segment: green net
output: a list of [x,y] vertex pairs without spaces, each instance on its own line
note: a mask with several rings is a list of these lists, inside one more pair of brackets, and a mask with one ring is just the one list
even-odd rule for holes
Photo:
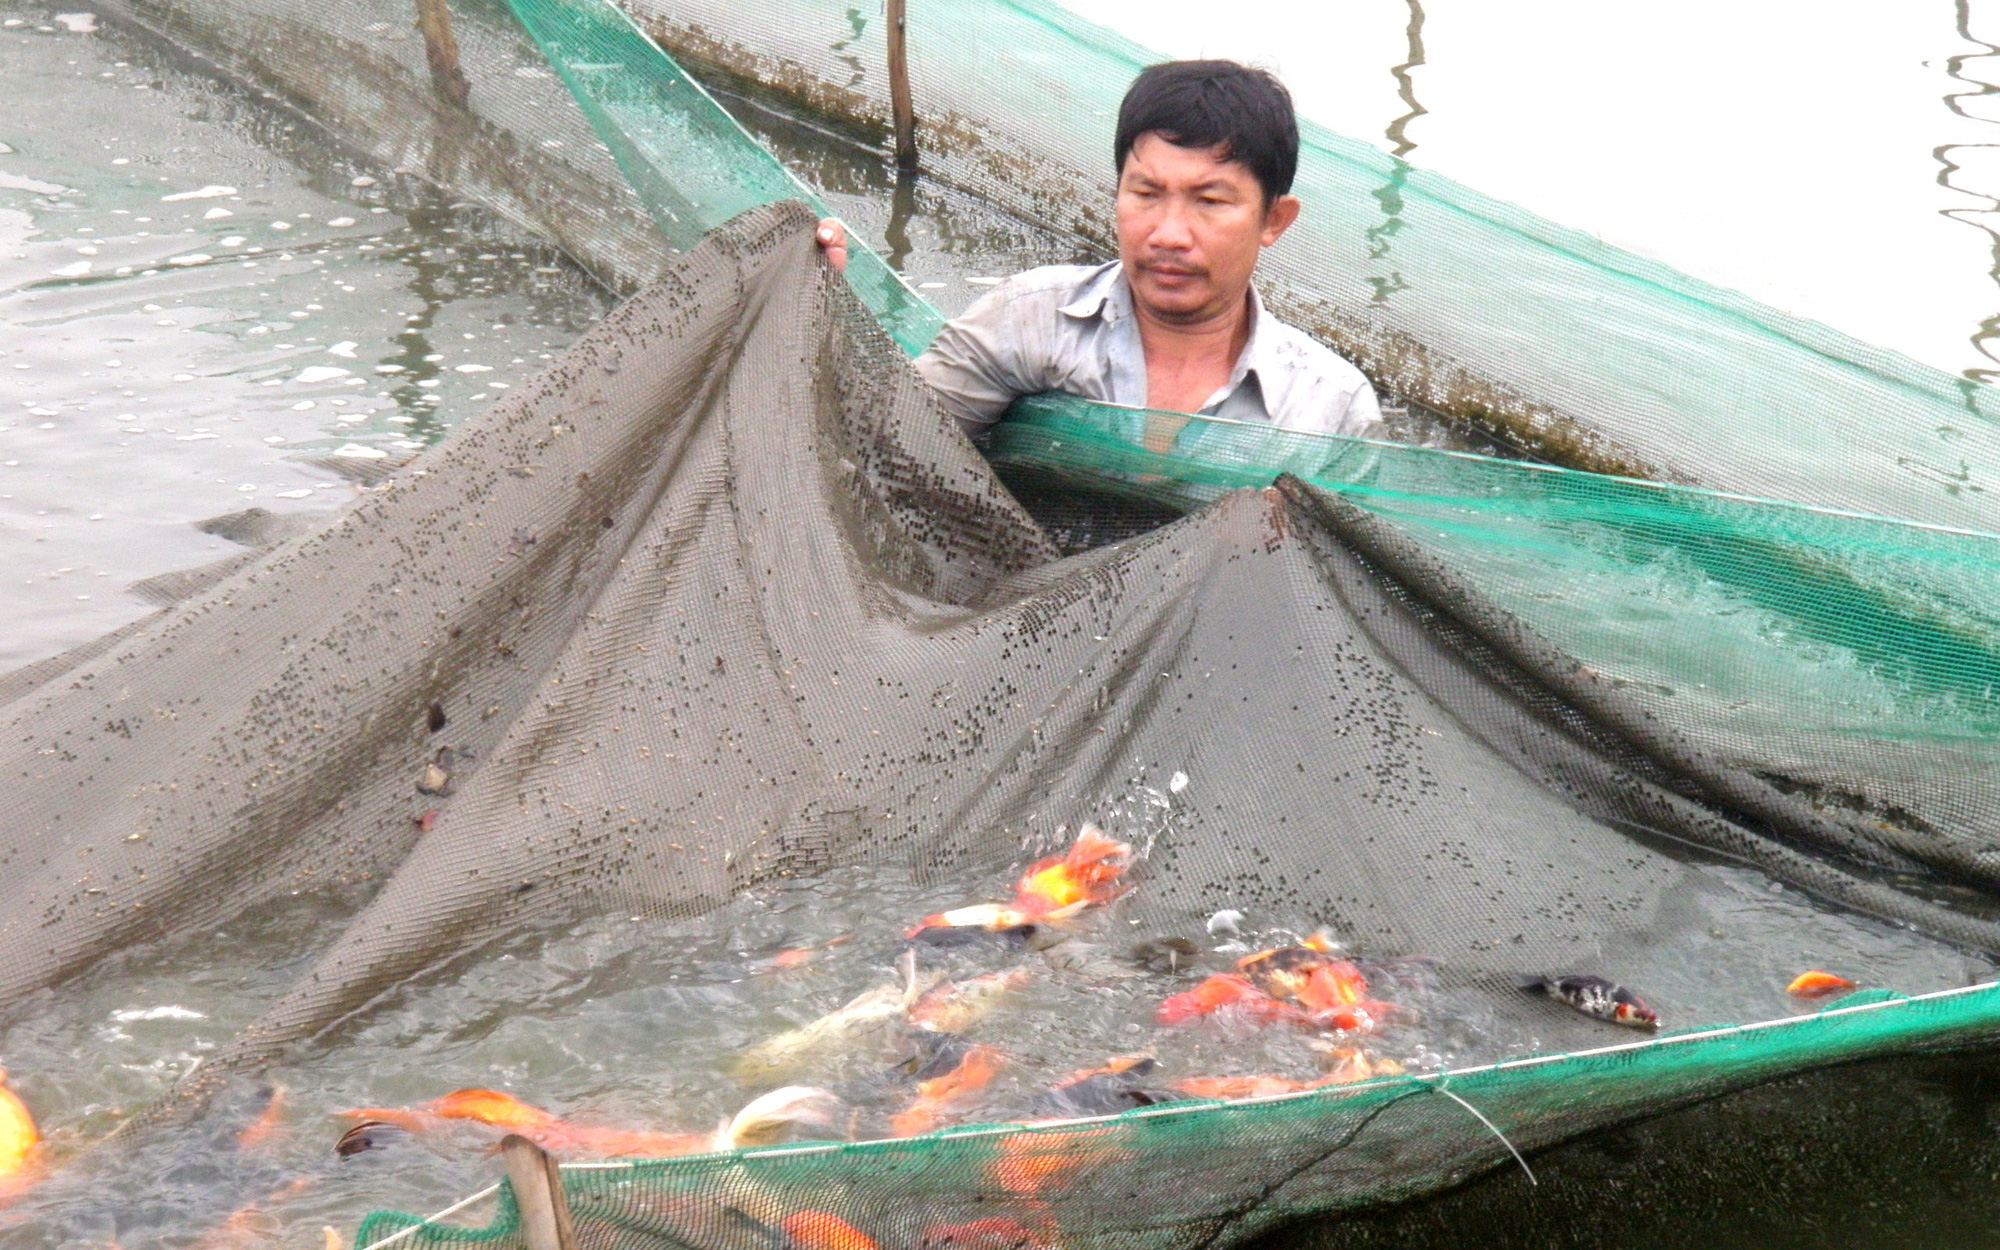
[[[772,1244],[771,1230],[800,1213],[824,1213],[845,1224],[843,1250],[883,1247],[1147,1247],[1187,1248],[1236,1244],[1287,1223],[1436,1190],[1492,1166],[1497,1133],[1523,1153],[1575,1134],[1580,1123],[1603,1124],[1666,1110],[1808,1066],[1925,1049],[1941,1040],[1991,1040],[2000,1024],[2000,990],[1983,987],[1910,999],[1888,997],[1789,1021],[1700,1031],[1650,1042],[1489,1066],[1428,1078],[1391,1078],[1347,1089],[1211,1104],[1185,1103],[1088,1121],[966,1127],[921,1140],[786,1148],[696,1159],[568,1168],[563,1181],[581,1245],[754,1249]],[[452,1227],[381,1212],[362,1226],[357,1242],[438,1245],[518,1244],[518,1223],[509,1200],[487,1228]]]

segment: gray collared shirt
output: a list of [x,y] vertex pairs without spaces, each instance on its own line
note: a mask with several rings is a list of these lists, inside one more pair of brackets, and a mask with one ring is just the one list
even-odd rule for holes
[[[999,285],[945,327],[914,364],[970,435],[991,426],[1015,398],[1054,390],[1127,407],[1146,407],[1148,384],[1144,353],[1121,263],[1054,266],[1024,272]],[[1200,414],[1311,432],[1377,437],[1382,416],[1371,384],[1357,368],[1299,330],[1267,315],[1253,287],[1250,293],[1250,336],[1227,382],[1199,409]]]

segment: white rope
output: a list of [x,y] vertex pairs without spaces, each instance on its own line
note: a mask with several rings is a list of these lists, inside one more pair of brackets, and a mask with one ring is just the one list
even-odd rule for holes
[[1483,1125],[1507,1148],[1526,1175],[1532,1185],[1538,1186],[1538,1181],[1525,1159],[1501,1130],[1481,1112],[1466,1100],[1446,1088],[1443,1083],[1432,1084],[1419,1078],[1420,1082],[1436,1092],[1443,1094],[1472,1114]]
[[498,1193],[500,1186],[497,1182],[424,1219],[367,1246],[363,1250],[381,1250],[410,1236],[423,1228],[457,1213],[477,1202]]

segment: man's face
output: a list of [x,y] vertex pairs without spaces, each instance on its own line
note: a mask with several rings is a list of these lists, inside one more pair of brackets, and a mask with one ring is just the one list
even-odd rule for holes
[[1135,298],[1142,310],[1167,323],[1189,323],[1227,315],[1243,300],[1261,248],[1273,244],[1298,215],[1298,200],[1282,195],[1267,210],[1260,185],[1246,164],[1218,159],[1217,150],[1178,147],[1150,131],[1136,140],[1121,171],[1117,196],[1117,223],[1121,258]]

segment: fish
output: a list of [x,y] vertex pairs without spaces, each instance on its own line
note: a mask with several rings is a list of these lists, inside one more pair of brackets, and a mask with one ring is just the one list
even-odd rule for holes
[[[0,1067],[0,1187],[25,1176],[34,1160],[36,1149],[41,1139],[35,1120],[26,1105],[6,1083],[6,1070]],[[0,1195],[6,1192],[5,1188],[0,1188]]]
[[917,975],[913,952],[906,951],[899,965],[904,976],[901,984],[882,985],[860,994],[832,1013],[745,1050],[734,1065],[738,1077],[751,1078],[796,1070],[829,1053],[852,1048],[869,1033],[886,1034],[906,1021],[908,1011],[939,978],[923,983]]
[[1109,838],[1094,823],[1085,823],[1071,849],[1062,857],[1042,860],[1030,867],[1018,882],[1013,907],[1031,916],[1043,916],[1079,905],[1102,906],[1123,892],[1117,881],[1132,861],[1133,849],[1129,844]]
[[339,1113],[364,1122],[344,1135],[336,1149],[344,1158],[387,1143],[382,1133],[384,1126],[417,1133],[435,1130],[450,1121],[469,1121],[519,1134],[552,1153],[604,1158],[665,1158],[768,1143],[786,1129],[803,1124],[831,1127],[837,1110],[846,1106],[835,1095],[811,1087],[789,1086],[764,1094],[744,1107],[735,1117],[708,1133],[664,1133],[575,1124],[496,1090],[461,1089],[413,1109],[371,1108]]
[[776,972],[792,970],[812,963],[834,948],[853,941],[853,934],[838,936],[817,945],[782,950],[764,962],[759,970],[763,972]]
[[974,1045],[965,1052],[956,1067],[944,1074],[918,1083],[915,1101],[891,1119],[891,1131],[898,1137],[918,1136],[941,1126],[950,1114],[991,1083],[1004,1066],[1004,1056],[992,1047]]
[[1131,948],[1130,957],[1134,963],[1147,970],[1158,973],[1174,973],[1192,965],[1199,956],[1201,950],[1193,941],[1178,937],[1167,937],[1139,942]]
[[410,1138],[412,1131],[407,1127],[376,1120],[366,1120],[347,1130],[335,1143],[335,1154],[343,1160],[372,1151],[386,1149]]
[[1520,980],[1520,987],[1529,992],[1543,993],[1588,1016],[1622,1026],[1650,1030],[1660,1028],[1660,1018],[1643,1000],[1626,988],[1603,978],[1589,975],[1568,975],[1557,977],[1531,977]]
[[1370,1032],[1403,1009],[1394,1004],[1363,999],[1349,1003],[1338,1001],[1338,996],[1351,990],[1336,972],[1314,995],[1315,1000],[1324,1000],[1330,1004],[1317,1010],[1270,995],[1241,974],[1220,974],[1209,977],[1191,990],[1169,997],[1159,1005],[1154,1016],[1159,1024],[1173,1026],[1204,1016],[1222,1013],[1260,1025],[1284,1023],[1302,1027],[1350,1032]]
[[1262,1024],[1276,1022],[1311,1023],[1307,1014],[1297,1006],[1277,1000],[1240,974],[1217,974],[1207,978],[1191,990],[1170,996],[1156,1007],[1155,1018],[1160,1025],[1172,1026],[1228,1010],[1232,1015]]
[[1151,1055],[1135,1054],[1114,1057],[1099,1067],[1072,1072],[1052,1087],[1039,1110],[1061,1117],[1108,1115],[1164,1101],[1157,1093],[1145,1087],[1144,1082],[1158,1064]]
[[1061,922],[1116,898],[1124,889],[1117,882],[1132,861],[1133,847],[1108,837],[1094,824],[1086,823],[1068,853],[1036,862],[1022,874],[1010,904],[984,903],[926,916],[904,933],[905,938],[935,944],[954,944],[980,933],[1027,936],[1041,924]]
[[236,1144],[239,1151],[248,1151],[259,1149],[267,1145],[276,1134],[282,1123],[288,1090],[282,1084],[271,1088],[264,1107],[257,1117],[238,1134]]
[[1005,997],[1026,985],[1033,978],[1025,969],[986,974],[964,981],[939,983],[925,992],[908,1008],[907,1019],[916,1027],[934,1032],[962,1033],[990,1013]]
[[1801,974],[1789,983],[1785,992],[1792,997],[1812,999],[1822,998],[1857,988],[1857,983],[1837,975],[1817,970],[1811,970]]
[[798,1250],[878,1250],[877,1243],[848,1222],[833,1214],[819,1211],[804,1211],[785,1216],[778,1225]]
[[1266,1075],[1186,1078],[1169,1083],[1171,1092],[1192,1098],[1231,1100],[1288,1095],[1405,1073],[1404,1067],[1394,1060],[1374,1057],[1364,1050],[1341,1048],[1332,1052],[1330,1070],[1319,1078],[1302,1080]]
[[1268,1075],[1251,1076],[1182,1078],[1169,1083],[1168,1088],[1173,1092],[1189,1098],[1227,1100],[1267,1097],[1303,1092],[1317,1087],[1317,1082],[1296,1080]]

